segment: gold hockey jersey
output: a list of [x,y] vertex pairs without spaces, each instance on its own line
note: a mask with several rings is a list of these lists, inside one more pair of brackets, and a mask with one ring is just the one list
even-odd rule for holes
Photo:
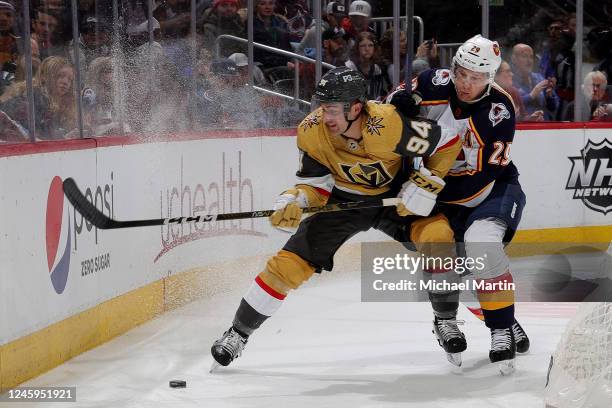
[[460,147],[457,135],[444,135],[434,121],[409,119],[398,113],[393,105],[369,101],[365,106],[365,116],[361,124],[362,137],[359,141],[330,133],[322,120],[323,113],[321,108],[314,111],[305,118],[298,127],[297,145],[300,151],[300,167],[297,173],[298,181],[297,185],[307,185],[315,188],[320,194],[328,196],[334,187],[353,194],[373,196],[388,192],[394,179],[399,173],[405,158],[433,157],[451,157],[438,163],[441,173],[445,173],[453,162]]

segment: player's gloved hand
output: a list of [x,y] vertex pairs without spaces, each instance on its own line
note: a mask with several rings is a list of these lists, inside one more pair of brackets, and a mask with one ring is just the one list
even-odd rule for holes
[[308,201],[306,196],[300,189],[290,189],[278,196],[274,204],[273,208],[275,211],[270,217],[270,221],[273,226],[281,230],[288,232],[294,232],[298,226],[302,216],[303,211],[302,208],[308,207]]
[[404,183],[398,197],[401,201],[397,206],[397,213],[401,216],[411,215],[428,216],[434,208],[438,194],[443,188],[445,183],[440,177],[433,175],[426,167],[422,167],[418,170],[413,170],[408,181]]
[[420,112],[420,104],[422,100],[421,95],[417,92],[413,92],[403,89],[405,90],[400,90],[394,93],[391,97],[390,103],[394,105],[400,113],[409,118],[413,118],[418,116]]

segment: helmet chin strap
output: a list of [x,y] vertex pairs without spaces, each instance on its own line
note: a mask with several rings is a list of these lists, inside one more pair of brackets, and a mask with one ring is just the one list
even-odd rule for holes
[[[467,101],[463,101],[463,103],[469,104],[473,104],[480,101],[481,100],[489,95],[492,87],[491,83],[489,83],[481,95],[481,96],[473,100]],[[455,91],[457,91],[456,87],[455,86]]]
[[345,119],[348,123],[348,124],[345,130],[340,133],[342,137],[343,136],[346,137],[345,133],[349,130],[354,122],[358,119],[360,115],[357,115],[353,120],[349,119],[348,114],[350,110],[350,106],[348,111],[345,110],[344,115]]

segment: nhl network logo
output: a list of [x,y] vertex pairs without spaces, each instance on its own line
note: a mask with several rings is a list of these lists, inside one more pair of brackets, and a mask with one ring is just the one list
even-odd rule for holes
[[605,215],[612,210],[612,162],[612,143],[606,139],[599,143],[595,143],[588,141],[585,147],[582,151],[582,156],[574,157],[569,157],[572,163],[571,171],[567,183],[566,190],[574,190],[573,198],[581,200],[589,208],[595,211],[601,212]]

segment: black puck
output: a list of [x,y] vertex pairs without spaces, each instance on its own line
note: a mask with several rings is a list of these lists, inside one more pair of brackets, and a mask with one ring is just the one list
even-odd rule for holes
[[169,386],[172,388],[186,388],[186,381],[182,380],[172,380],[169,382]]

